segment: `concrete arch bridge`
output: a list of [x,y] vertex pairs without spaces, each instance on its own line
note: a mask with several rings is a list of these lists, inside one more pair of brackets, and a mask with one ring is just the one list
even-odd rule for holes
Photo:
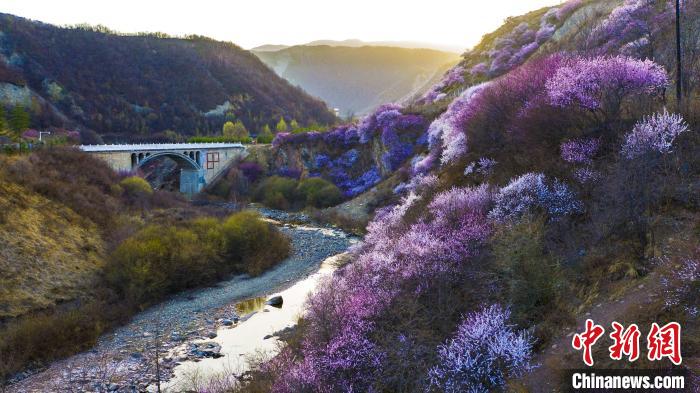
[[247,153],[245,146],[239,143],[174,143],[170,144],[129,144],[107,145],[82,145],[78,148],[87,153],[94,155],[108,163],[115,171],[124,172],[137,170],[146,164],[161,157],[167,157],[175,161],[180,168],[180,192],[191,196],[201,191],[205,185],[215,180],[236,159],[245,157]]

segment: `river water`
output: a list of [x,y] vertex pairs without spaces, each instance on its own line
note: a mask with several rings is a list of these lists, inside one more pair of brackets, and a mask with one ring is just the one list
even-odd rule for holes
[[174,377],[162,386],[164,392],[198,391],[206,391],[210,385],[236,384],[236,377],[249,370],[252,362],[262,356],[267,357],[275,354],[279,347],[280,339],[272,334],[293,327],[302,313],[305,299],[315,290],[320,279],[329,275],[343,262],[348,253],[344,253],[327,258],[317,272],[286,289],[270,295],[283,297],[282,307],[275,307],[265,304],[266,297],[252,298],[238,304],[236,308],[240,315],[249,315],[253,313],[249,318],[233,327],[221,327],[217,332],[217,337],[212,340],[220,345],[222,358],[208,358],[198,361],[187,361],[174,368]]

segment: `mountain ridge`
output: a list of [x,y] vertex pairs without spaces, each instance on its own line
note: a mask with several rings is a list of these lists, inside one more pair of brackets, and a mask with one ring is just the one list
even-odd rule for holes
[[393,41],[389,40],[371,41],[365,41],[358,39],[332,40],[324,39],[320,39],[301,44],[291,45],[265,44],[249,49],[252,51],[274,51],[281,50],[295,46],[320,46],[351,47],[375,46],[384,47],[394,47],[408,49],[431,49],[446,52],[451,52],[457,54],[463,53],[466,48],[462,46],[418,41]]
[[[324,104],[271,72],[255,55],[233,44],[198,36],[175,38],[159,34],[119,35],[100,27],[59,27],[7,14],[0,14],[0,96],[5,106],[22,104],[32,109],[33,127],[61,126],[94,130],[108,140],[161,139],[167,129],[186,135],[219,133],[225,121],[231,117],[242,120],[248,129],[257,130],[266,125],[274,126],[281,116],[305,125],[334,123],[335,117]],[[65,116],[70,121],[61,121],[60,116]]]

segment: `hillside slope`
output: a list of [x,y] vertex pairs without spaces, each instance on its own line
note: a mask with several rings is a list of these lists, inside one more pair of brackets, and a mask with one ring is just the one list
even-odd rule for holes
[[313,95],[322,98],[332,107],[340,109],[340,115],[355,114],[365,114],[382,103],[399,101],[413,93],[436,75],[444,72],[444,65],[457,63],[458,58],[457,54],[426,49],[414,49],[372,46],[354,47],[316,45],[312,46],[296,46],[276,51],[253,51],[256,55],[279,75],[296,85],[300,86]]
[[[683,2],[682,17],[684,89],[680,101],[675,98],[674,3],[663,0],[572,0],[507,20],[501,28],[488,35],[420,99],[405,107],[387,104],[355,124],[337,127],[327,132],[277,136],[274,144],[284,157],[300,154],[299,165],[342,186],[360,169],[345,165],[348,150],[381,157],[385,169],[356,200],[365,205],[388,206],[377,210],[361,246],[354,250],[354,261],[338,271],[308,301],[305,316],[279,355],[259,368],[249,391],[421,391],[425,392],[494,391],[542,392],[569,391],[572,383],[568,370],[585,367],[581,351],[571,347],[573,333],[583,333],[585,319],[592,318],[606,330],[593,352],[596,376],[608,369],[650,369],[688,373],[695,381],[700,373],[700,297],[700,198],[699,69],[700,5],[697,0]],[[682,324],[682,364],[646,355],[652,348],[640,343],[640,358],[634,362],[610,357],[612,320],[627,326],[638,324],[643,340],[655,322],[661,327],[673,321]],[[393,195],[371,196],[398,178],[402,183],[393,188]]]
[[20,315],[32,310],[43,309],[64,301],[89,296],[95,284],[97,275],[104,263],[104,246],[95,226],[85,224],[76,213],[63,206],[13,183],[0,180],[0,320]]
[[256,130],[266,124],[273,126],[280,116],[297,120],[301,125],[314,123],[327,124],[335,122],[325,105],[277,76],[253,55],[231,43],[220,42],[201,37],[182,39],[150,35],[125,36],[98,28],[62,28],[0,13],[0,96],[5,106],[21,104],[31,108],[35,126],[82,126],[95,130],[109,140],[147,138],[168,129],[187,135],[220,131],[227,114],[242,120],[249,129]]

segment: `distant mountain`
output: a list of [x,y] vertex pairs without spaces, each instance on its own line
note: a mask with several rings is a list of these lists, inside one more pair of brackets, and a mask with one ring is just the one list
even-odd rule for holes
[[428,49],[412,49],[382,46],[362,46],[358,47],[317,45],[318,41],[308,45],[291,47],[276,51],[253,51],[256,55],[279,75],[313,95],[323,99],[331,106],[340,110],[341,115],[366,113],[382,103],[400,101],[407,97],[413,96],[430,82],[442,75],[448,67],[457,63],[460,58],[458,54]]
[[266,52],[269,51],[276,51],[288,48],[290,46],[286,45],[282,45],[266,44],[268,45],[263,45],[250,49],[252,51]]
[[274,125],[281,116],[305,124],[334,122],[335,118],[324,104],[276,75],[254,55],[233,44],[196,36],[180,39],[155,34],[143,35],[123,35],[97,28],[62,28],[6,14],[0,14],[0,103],[6,107],[22,104],[32,110],[33,127],[61,126],[85,128],[96,131],[108,140],[153,139],[166,130],[188,135],[218,131],[227,117],[241,119],[250,130],[257,130],[264,124]]
[[460,55],[467,48],[461,46],[438,44],[426,42],[408,41],[364,41],[357,39],[348,39],[346,40],[317,40],[304,44],[304,46],[320,46],[324,45],[331,46],[357,47],[368,46],[382,46],[403,48],[412,49],[432,49],[447,52],[452,52]]

